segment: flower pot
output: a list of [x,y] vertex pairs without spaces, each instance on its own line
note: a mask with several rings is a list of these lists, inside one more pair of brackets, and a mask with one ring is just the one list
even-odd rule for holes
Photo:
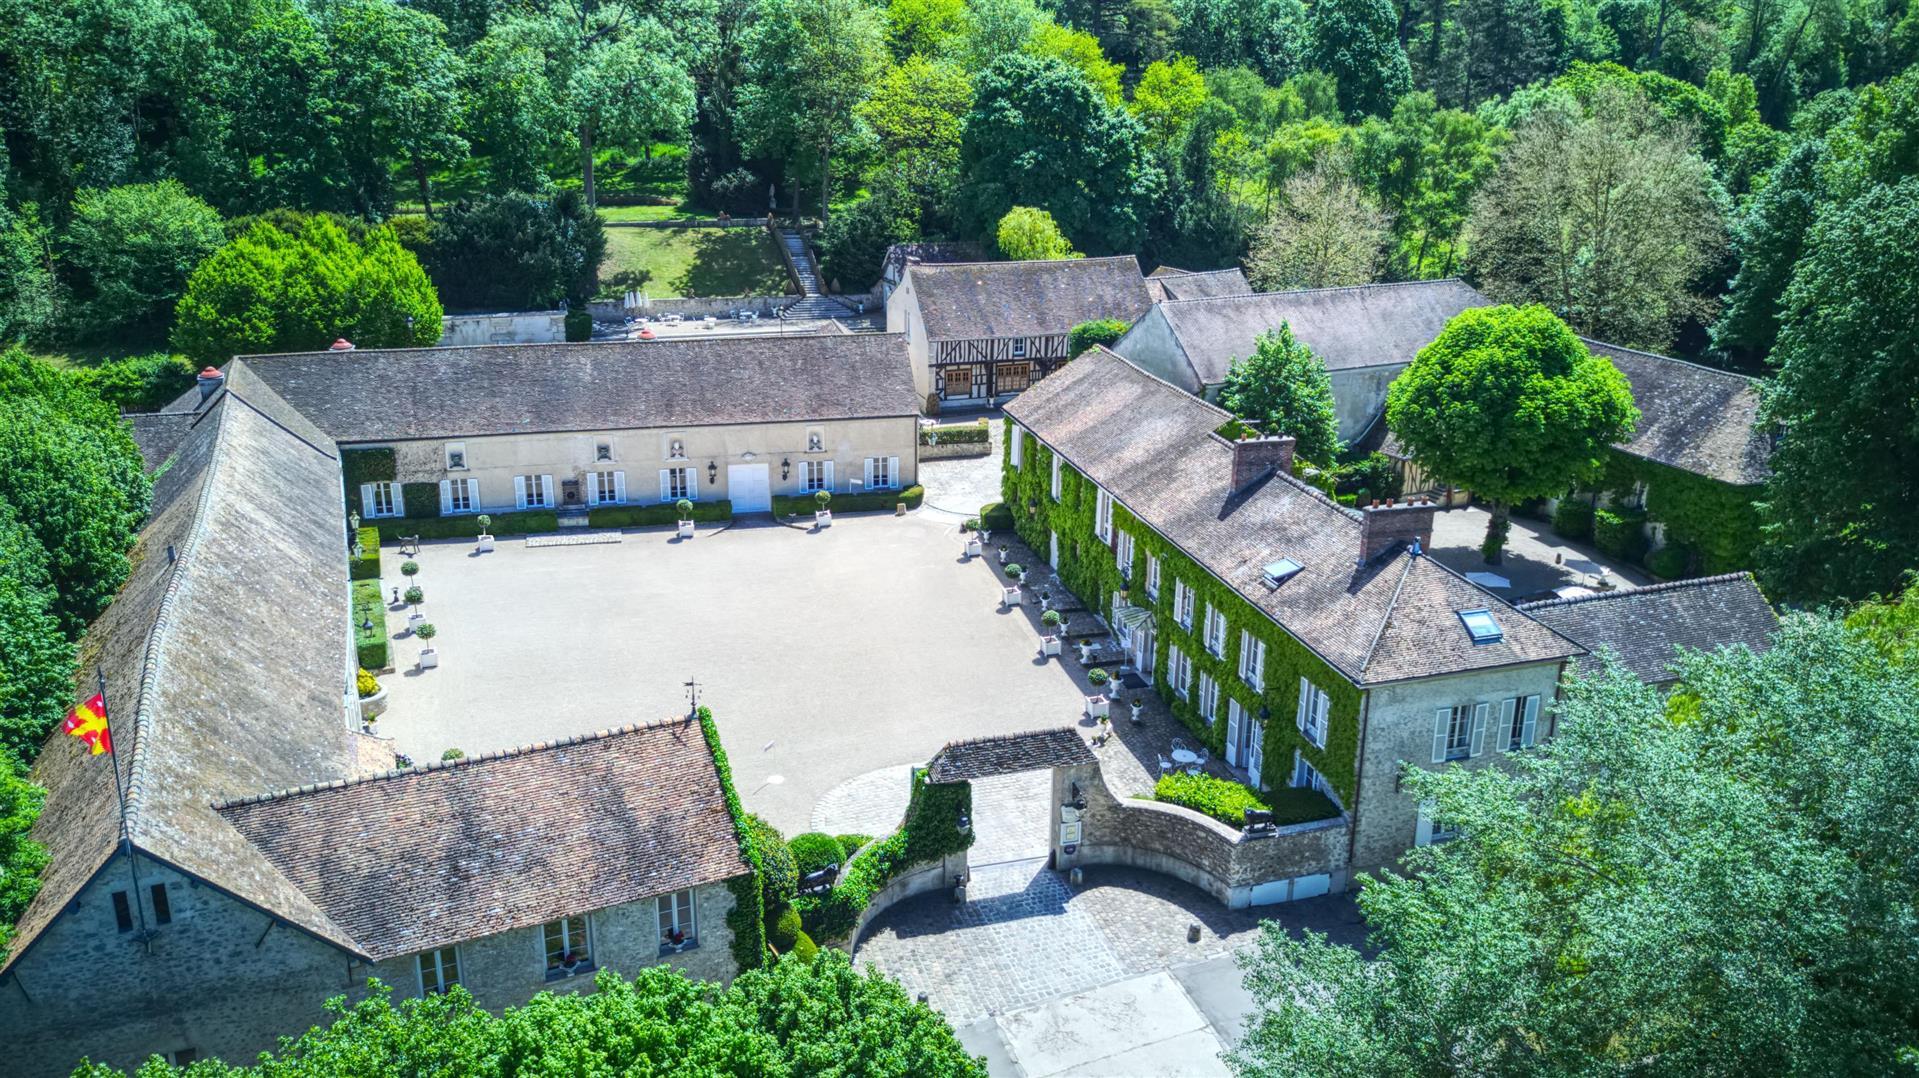
[[982,552],[982,544],[977,538],[967,540],[965,548],[966,557],[978,557]]
[[820,510],[815,512],[816,527],[827,527],[832,525],[832,513],[828,510]]
[[417,630],[419,626],[426,621],[425,615],[416,611],[408,616],[407,623],[409,632]]
[[1002,547],[997,550],[998,556],[998,562],[1001,564],[1006,564],[1008,559],[1008,550]]
[[1003,588],[1001,604],[1003,608],[1009,608],[1022,603],[1022,592],[1018,585],[1014,584]]
[[1046,656],[1060,656],[1062,642],[1059,636],[1043,636],[1041,643],[1041,655]]
[[1095,649],[1093,645],[1089,642],[1082,642],[1078,645],[1079,651],[1079,661],[1081,665],[1088,665],[1093,661]]
[[1103,718],[1109,716],[1110,706],[1110,699],[1103,694],[1085,697],[1085,714],[1091,718]]
[[421,649],[418,659],[418,664],[420,669],[430,669],[439,666],[439,661],[436,649],[429,647]]
[[1130,718],[1133,723],[1141,723],[1143,714],[1143,705],[1135,700],[1130,707]]
[[481,534],[476,541],[476,550],[480,552],[492,552],[494,549],[494,537],[489,534]]
[[388,701],[388,694],[386,689],[383,685],[374,695],[360,698],[359,703],[360,710],[363,720],[370,721],[383,713],[386,709]]
[[695,533],[695,522],[690,520],[680,520],[678,523],[677,532],[678,536],[688,538],[693,537]]

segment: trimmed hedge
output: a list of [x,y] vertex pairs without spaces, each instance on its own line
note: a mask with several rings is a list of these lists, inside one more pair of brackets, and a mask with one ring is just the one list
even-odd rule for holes
[[[407,517],[380,520],[377,526],[383,539],[396,539],[403,535],[417,535],[422,539],[477,537],[481,532],[476,514],[444,517]],[[497,536],[544,533],[558,530],[558,514],[549,510],[529,511],[491,514],[490,533]]]
[[1174,772],[1159,778],[1151,799],[1189,808],[1236,828],[1243,828],[1246,809],[1272,811],[1275,824],[1283,825],[1335,818],[1340,809],[1329,799],[1314,789],[1286,787],[1272,790],[1263,795],[1240,783],[1203,774],[1197,776]]
[[981,507],[979,518],[981,529],[997,532],[1013,530],[1015,526],[1013,511],[1002,502],[993,502]]
[[771,946],[782,953],[793,950],[798,937],[803,934],[800,913],[788,905],[783,908],[779,915],[768,928],[768,941]]
[[[386,623],[386,605],[381,593],[380,581],[376,579],[354,581],[351,586],[352,594],[353,626],[358,665],[369,670],[381,669],[390,665],[390,646]],[[372,624],[370,630],[361,626],[370,619]]]
[[733,821],[742,856],[752,870],[749,874],[727,880],[726,885],[736,901],[724,919],[733,933],[732,952],[739,973],[765,966],[768,954],[765,925],[760,900],[762,889],[762,857],[733,782],[729,759],[721,742],[711,710],[703,706],[696,710],[695,715],[713,760],[726,806]]
[[438,484],[434,482],[411,482],[401,484],[402,500],[409,517],[428,518],[436,518],[441,517]]
[[356,581],[373,580],[377,582],[381,574],[380,535],[378,527],[362,526],[355,534],[361,548],[361,554],[355,557],[349,551],[349,578]]
[[1593,535],[1594,513],[1592,505],[1578,496],[1570,493],[1558,501],[1552,515],[1551,525],[1554,532],[1563,537],[1575,540],[1589,540]]
[[1267,791],[1264,796],[1274,815],[1274,822],[1280,826],[1336,818],[1340,813],[1339,807],[1323,794],[1311,788],[1283,787]]
[[874,836],[855,833],[848,833],[834,836],[848,857],[855,854],[866,845],[872,841]]
[[797,935],[791,952],[799,962],[811,963],[819,953],[819,949],[816,943],[802,930]]
[[1620,507],[1610,507],[1597,510],[1593,518],[1593,543],[1601,552],[1629,561],[1638,561],[1644,554],[1649,544],[1644,532],[1646,515],[1643,510]]
[[921,427],[919,431],[919,445],[926,446],[941,444],[990,444],[990,431],[985,425],[976,423]]
[[961,815],[972,815],[972,792],[970,783],[932,784],[924,781],[925,769],[915,769],[908,809],[901,829],[867,848],[843,867],[837,885],[824,896],[802,895],[795,900],[808,934],[817,939],[836,940],[848,936],[873,897],[904,869],[968,849],[976,838],[973,832],[959,833],[956,824]]
[[[836,514],[844,512],[891,511],[897,503],[904,502],[909,510],[918,508],[924,499],[923,486],[917,485],[902,490],[872,491],[859,494],[835,494],[827,507]],[[776,516],[810,515],[817,510],[817,504],[812,493],[798,496],[774,496],[773,511]]]
[[787,842],[800,877],[828,866],[844,864],[848,853],[839,841],[832,836],[821,832],[807,832],[795,836]]
[[[675,505],[662,503],[648,506],[599,506],[588,511],[589,525],[598,528],[614,528],[676,525],[679,518]],[[733,516],[731,502],[726,500],[694,502],[692,517],[696,522],[730,522]]]

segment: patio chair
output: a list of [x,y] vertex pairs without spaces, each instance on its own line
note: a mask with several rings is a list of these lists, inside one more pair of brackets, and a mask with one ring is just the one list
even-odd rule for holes
[[1159,773],[1163,776],[1169,774],[1172,770],[1173,765],[1170,759],[1164,754],[1158,754]]
[[1187,749],[1187,746],[1182,739],[1176,737],[1171,740],[1171,749],[1176,752]]
[[1186,769],[1188,774],[1196,777],[1204,773],[1204,770],[1210,759],[1209,755],[1203,748],[1197,751],[1198,759]]

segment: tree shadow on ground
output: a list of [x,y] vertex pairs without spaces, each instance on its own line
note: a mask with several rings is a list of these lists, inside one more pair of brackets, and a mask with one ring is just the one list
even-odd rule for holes
[[788,295],[790,289],[781,259],[770,238],[758,228],[694,229],[692,237],[693,260],[683,275],[667,284],[680,296]]

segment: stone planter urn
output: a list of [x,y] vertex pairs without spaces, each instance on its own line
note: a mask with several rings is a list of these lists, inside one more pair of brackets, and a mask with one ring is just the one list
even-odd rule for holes
[[1136,724],[1142,722],[1143,710],[1143,701],[1136,699],[1130,702],[1130,720]]
[[1040,651],[1042,655],[1056,657],[1061,654],[1062,639],[1057,636],[1043,636]]
[[1016,584],[1002,588],[1002,597],[1001,604],[1002,608],[1008,608],[1019,605],[1023,602],[1023,596],[1022,589]]
[[388,692],[383,685],[374,695],[360,698],[359,702],[360,712],[364,721],[370,721],[384,713],[388,704]]
[[695,522],[690,520],[679,520],[677,523],[677,533],[679,537],[686,538],[690,538],[694,536],[695,532]]
[[476,550],[480,552],[492,552],[495,548],[495,538],[490,534],[483,534],[476,538]]
[[439,664],[437,649],[427,646],[420,651],[418,659],[418,666],[422,669],[436,668]]
[[1101,719],[1109,717],[1110,707],[1110,698],[1102,694],[1085,697],[1085,713],[1090,718]]
[[1094,661],[1095,645],[1089,641],[1081,641],[1077,646],[1079,650],[1079,661],[1082,666],[1090,665]]
[[832,525],[832,515],[831,511],[822,509],[815,512],[816,527],[824,528]]

